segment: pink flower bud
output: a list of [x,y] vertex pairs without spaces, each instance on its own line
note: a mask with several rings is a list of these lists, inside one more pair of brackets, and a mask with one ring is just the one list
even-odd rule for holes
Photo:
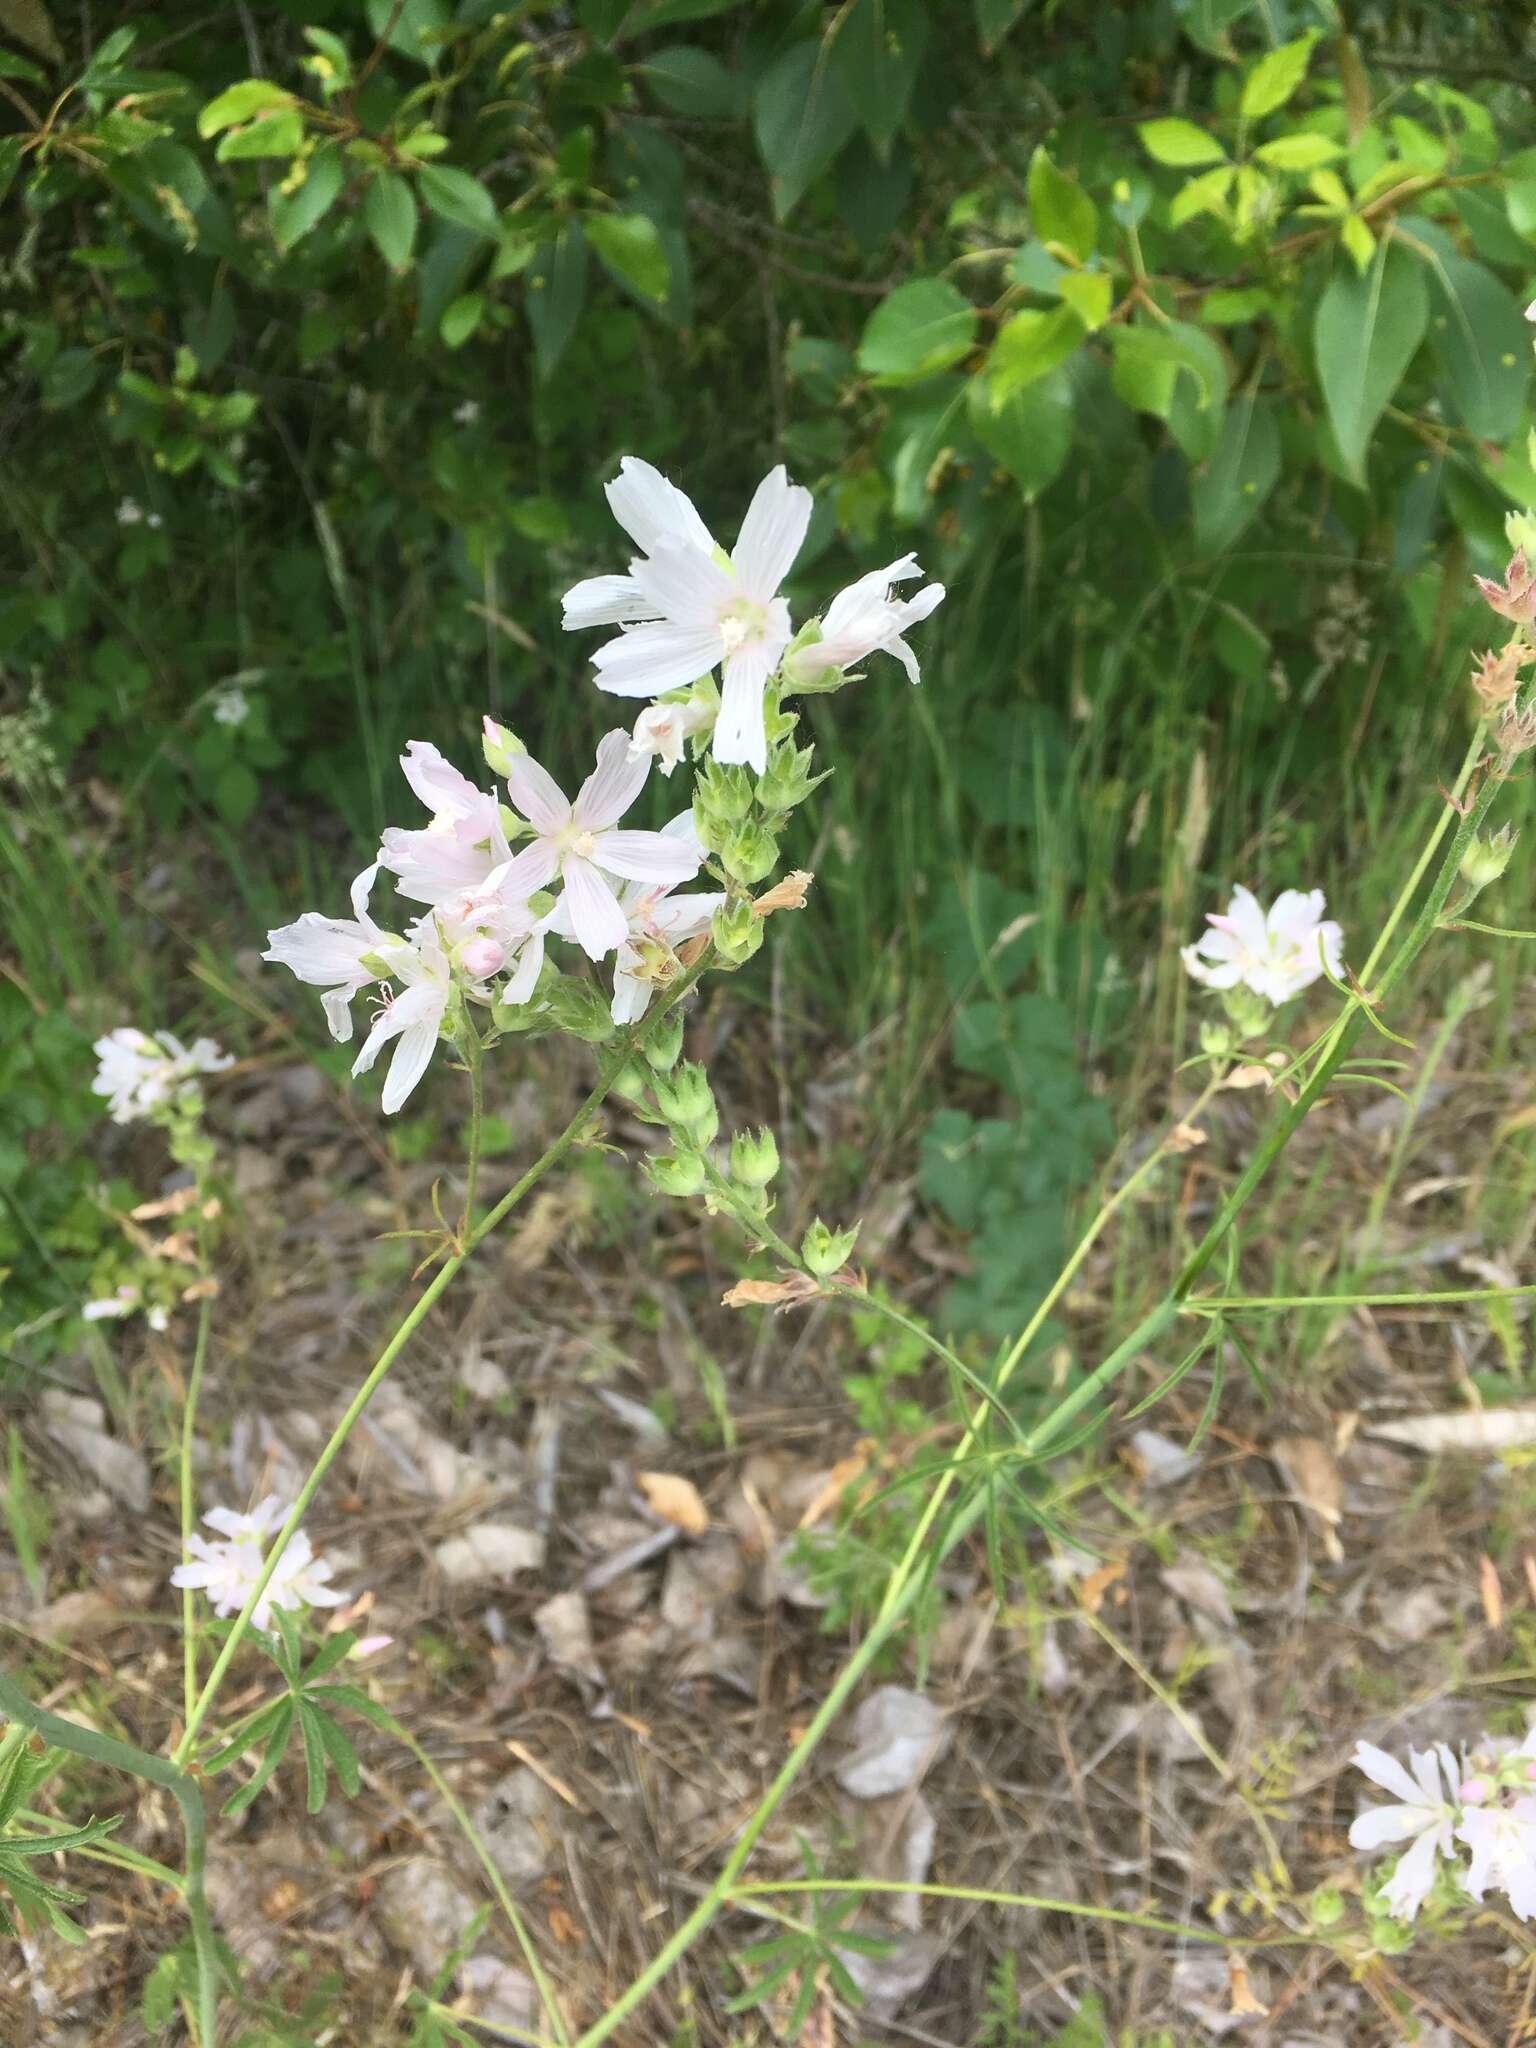
[[465,971],[475,979],[482,979],[498,972],[505,963],[506,954],[504,946],[493,938],[482,936],[469,941],[463,946],[460,956]]
[[1493,1787],[1487,1779],[1473,1776],[1463,1780],[1460,1789],[1460,1796],[1463,1804],[1480,1805],[1490,1797]]

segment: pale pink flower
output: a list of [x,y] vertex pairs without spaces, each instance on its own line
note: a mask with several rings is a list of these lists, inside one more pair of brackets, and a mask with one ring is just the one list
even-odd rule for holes
[[532,996],[543,964],[548,919],[535,914],[525,901],[502,887],[505,868],[493,872],[484,888],[440,903],[433,915],[439,936],[453,963],[472,985],[477,999],[491,1001],[490,978],[505,971],[509,978],[494,991],[496,1001],[520,1006]]
[[386,957],[389,976],[405,984],[400,993],[387,995],[351,1068],[354,1077],[370,1070],[387,1043],[398,1040],[380,1098],[385,1115],[397,1112],[426,1072],[457,994],[452,966],[432,919],[426,917],[413,927],[406,940],[391,943]]
[[659,702],[646,707],[638,716],[629,743],[630,755],[637,759],[655,756],[663,776],[669,776],[683,758],[686,740],[713,724],[715,709],[700,698],[693,697],[685,702]]
[[509,763],[506,782],[514,804],[531,827],[535,838],[497,876],[502,893],[523,899],[561,875],[569,930],[594,961],[615,950],[625,939],[629,924],[608,877],[671,886],[690,878],[700,866],[700,854],[677,839],[658,832],[613,829],[643,788],[649,772],[649,758],[632,758],[628,733],[616,728],[600,741],[594,770],[571,802],[544,769],[527,754]]
[[352,919],[334,919],[312,911],[290,924],[268,932],[269,946],[262,958],[288,967],[302,983],[324,989],[323,1006],[333,1038],[342,1043],[352,1038],[351,999],[387,974],[386,954],[403,942],[380,928],[371,915],[367,903],[380,866],[376,862],[356,878],[351,886]]
[[1502,1889],[1516,1915],[1524,1922],[1536,1915],[1536,1797],[1516,1798],[1512,1804],[1472,1805],[1464,1810],[1455,1834],[1471,1851],[1470,1867],[1464,1882],[1474,1898],[1481,1900],[1489,1888]]
[[1225,914],[1207,914],[1209,929],[1196,944],[1182,948],[1181,959],[1193,979],[1222,991],[1242,984],[1274,1004],[1284,1003],[1300,993],[1324,972],[1324,964],[1337,979],[1343,973],[1342,932],[1337,922],[1323,920],[1324,892],[1284,890],[1267,913],[1247,887],[1236,886]]
[[[267,1543],[286,1520],[287,1509],[274,1494],[246,1514],[220,1508],[209,1511],[202,1519],[220,1534],[217,1542],[193,1533],[188,1540],[190,1558],[171,1573],[172,1585],[204,1591],[219,1617],[241,1612],[260,1575]],[[308,1537],[300,1529],[286,1547],[251,1617],[257,1627],[268,1628],[275,1607],[291,1611],[303,1606],[338,1607],[351,1596],[329,1585],[333,1567],[315,1557]]]
[[115,1029],[93,1043],[99,1066],[91,1085],[92,1092],[107,1098],[112,1121],[124,1124],[143,1118],[173,1102],[198,1074],[220,1072],[233,1065],[233,1056],[223,1054],[213,1040],[199,1037],[189,1048],[167,1031],[151,1035],[126,1025]]
[[893,597],[892,586],[922,574],[913,553],[866,575],[837,594],[820,623],[820,638],[791,652],[784,663],[785,680],[791,688],[816,683],[833,670],[846,671],[876,651],[886,651],[900,661],[913,685],[921,679],[917,659],[903,636],[908,628],[931,615],[946,595],[943,584],[929,583],[908,600]]
[[688,685],[721,666],[721,706],[712,742],[717,760],[748,764],[761,773],[767,762],[763,692],[792,636],[788,607],[778,591],[805,539],[813,505],[809,491],[789,483],[782,464],[769,473],[753,497],[730,558],[723,558],[687,497],[647,465],[627,460],[609,494],[615,512],[645,553],[631,562],[628,575],[589,579],[567,593],[564,622],[568,629],[616,622],[626,629],[593,655],[598,687],[619,695],[655,697]]
[[1411,1844],[1400,1857],[1384,1895],[1393,1918],[1412,1921],[1434,1883],[1438,1857],[1453,1855],[1452,1831],[1457,1817],[1460,1771],[1450,1749],[1442,1742],[1425,1752],[1408,1751],[1412,1775],[1391,1755],[1361,1740],[1351,1761],[1375,1784],[1395,1795],[1401,1803],[1364,1809],[1351,1826],[1348,1839],[1355,1848],[1371,1850],[1399,1843]]
[[[645,1014],[655,989],[674,979],[678,970],[676,947],[708,930],[716,910],[726,901],[723,893],[674,894],[668,886],[630,881],[621,888],[618,899],[627,922],[627,932],[617,950],[611,1016],[620,1027],[636,1022]],[[703,853],[690,811],[679,814],[664,827],[661,836],[677,841],[702,862]],[[573,936],[566,899],[562,899],[550,917],[549,929],[559,936]]]
[[449,897],[480,888],[511,856],[495,794],[481,791],[428,742],[411,741],[400,764],[414,793],[433,815],[426,829],[387,828],[382,837],[380,862],[393,873],[402,896],[434,906]]

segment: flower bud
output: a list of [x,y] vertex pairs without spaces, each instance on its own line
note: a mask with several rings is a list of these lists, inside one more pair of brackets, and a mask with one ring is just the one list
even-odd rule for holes
[[779,1169],[779,1154],[773,1131],[763,1128],[754,1134],[744,1131],[737,1132],[732,1138],[730,1152],[731,1177],[744,1187],[765,1189],[773,1180]]
[[738,826],[729,834],[720,850],[720,857],[729,876],[743,884],[750,885],[765,879],[778,863],[778,847],[774,836],[761,825],[749,822]]
[[1506,824],[1495,833],[1478,833],[1463,854],[1459,870],[1461,877],[1473,891],[1480,891],[1499,879],[1507,868],[1520,836]]
[[755,916],[751,902],[743,899],[717,909],[712,921],[711,934],[719,962],[725,967],[740,967],[753,956],[763,942],[763,921]]
[[1459,1793],[1460,1801],[1465,1805],[1479,1805],[1487,1801],[1495,1789],[1488,1779],[1477,1776],[1471,1776],[1462,1781]]
[[1230,1024],[1211,1019],[1201,1021],[1199,1032],[1199,1040],[1202,1052],[1211,1057],[1227,1057],[1233,1053],[1240,1041]]
[[645,1100],[649,1086],[649,1077],[643,1067],[636,1061],[628,1061],[609,1082],[611,1092],[625,1100],[639,1104]]
[[764,774],[759,778],[757,793],[759,804],[768,811],[789,811],[803,801],[824,777],[810,773],[815,750],[810,746],[801,749],[787,743],[774,748],[769,756]]
[[1536,580],[1525,552],[1518,548],[1509,562],[1503,584],[1480,576],[1474,578],[1478,590],[1494,612],[1513,623],[1529,624],[1536,620]]
[[1240,1041],[1260,1035],[1267,1028],[1273,1009],[1267,999],[1240,985],[1223,993],[1223,1007]]
[[1519,689],[1519,670],[1523,655],[1529,652],[1516,641],[1512,641],[1498,653],[1487,651],[1481,656],[1472,676],[1473,687],[1486,715],[1501,710],[1513,700]]
[[847,680],[845,671],[834,662],[801,659],[806,651],[820,644],[824,636],[820,619],[811,619],[802,626],[781,659],[779,672],[785,689],[802,694],[829,692],[841,687]]
[[512,759],[527,753],[527,749],[510,729],[499,724],[487,715],[483,720],[482,747],[485,760],[493,774],[503,776],[507,773]]
[[740,822],[750,815],[754,798],[754,786],[748,770],[740,765],[723,765],[710,756],[695,779],[695,813],[702,807],[706,814],[728,823]]
[[687,1198],[698,1193],[705,1184],[705,1168],[702,1159],[694,1153],[653,1155],[644,1162],[644,1169],[653,1186],[661,1193],[676,1198]]
[[810,1274],[820,1279],[828,1278],[837,1273],[846,1263],[855,1243],[860,1225],[856,1225],[846,1231],[832,1232],[818,1217],[807,1230],[802,1242],[801,1257]]
[[459,950],[458,958],[463,971],[473,979],[482,980],[500,971],[505,963],[506,955],[505,947],[496,939],[482,935],[466,942]]
[[544,999],[552,1021],[556,1027],[591,1043],[601,1043],[612,1037],[615,1029],[608,1000],[594,984],[563,973],[555,979],[544,993]]
[[642,1046],[643,1055],[650,1066],[658,1073],[667,1074],[675,1065],[681,1053],[684,1033],[684,1022],[680,1007],[674,1009],[647,1033]]
[[1512,551],[1525,554],[1528,559],[1536,556],[1536,513],[1528,509],[1520,512],[1512,511],[1507,514],[1505,520],[1505,534]]
[[711,1143],[718,1131],[718,1113],[706,1070],[697,1062],[684,1062],[665,1080],[658,1078],[654,1084],[658,1103],[669,1124],[683,1133],[690,1144],[700,1147]]
[[1536,707],[1522,711],[1512,702],[1506,709],[1493,737],[1503,757],[1502,764],[1506,770],[1511,762],[1536,746]]

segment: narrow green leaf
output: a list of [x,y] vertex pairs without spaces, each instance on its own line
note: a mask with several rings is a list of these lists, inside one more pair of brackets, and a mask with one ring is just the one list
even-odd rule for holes
[[339,196],[345,179],[341,154],[336,145],[328,145],[317,151],[309,160],[306,179],[291,194],[274,190],[268,203],[275,242],[285,251],[291,248],[317,225]]
[[1260,119],[1276,111],[1288,101],[1306,76],[1313,48],[1319,39],[1318,30],[1308,30],[1304,34],[1268,53],[1257,62],[1245,81],[1240,101],[1240,112],[1246,120]]
[[848,97],[841,73],[830,61],[831,53],[819,38],[795,43],[763,76],[754,95],[754,127],[760,155],[768,171],[775,219],[785,220],[812,184],[831,164],[858,125],[858,114]]
[[348,1796],[356,1797],[361,1787],[360,1766],[355,1748],[345,1731],[311,1703],[306,1702],[306,1716],[312,1721],[337,1776]]
[[669,266],[656,225],[646,214],[635,212],[588,215],[584,222],[585,237],[606,267],[625,284],[652,301],[661,302],[667,297],[670,280]]
[[309,1815],[317,1814],[324,1808],[327,1785],[327,1753],[322,1731],[322,1717],[308,1700],[301,1697],[298,1703],[298,1716],[305,1762],[307,1787],[306,1805]]
[[1319,301],[1313,327],[1317,367],[1334,435],[1347,472],[1357,481],[1364,481],[1364,460],[1372,432],[1425,334],[1428,318],[1428,295],[1421,265],[1402,247],[1384,243],[1364,275],[1337,272]]
[[269,1782],[286,1752],[294,1718],[294,1701],[290,1697],[277,1704],[265,1751],[252,1779],[238,1789],[225,1801],[221,1811],[226,1816],[234,1816],[250,1806]]
[[1033,153],[1028,176],[1028,194],[1031,216],[1038,238],[1048,245],[1054,244],[1065,249],[1080,262],[1092,254],[1097,244],[1098,214],[1093,201],[1077,182],[1059,171],[1042,145]]
[[1197,544],[1204,553],[1215,554],[1227,548],[1253,520],[1275,486],[1280,470],[1280,434],[1270,402],[1246,397],[1229,407],[1218,443],[1203,473],[1195,479],[1191,492]]
[[555,241],[543,243],[525,275],[525,308],[534,340],[536,362],[540,377],[548,377],[557,365],[580,317],[587,290],[587,245],[579,223],[572,222],[563,227]]

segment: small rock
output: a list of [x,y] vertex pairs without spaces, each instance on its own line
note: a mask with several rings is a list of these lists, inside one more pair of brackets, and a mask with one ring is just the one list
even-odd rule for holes
[[1224,1585],[1212,1567],[1194,1552],[1181,1552],[1175,1564],[1164,1569],[1160,1575],[1163,1584],[1190,1608],[1205,1616],[1223,1630],[1236,1630],[1236,1618]]
[[1176,1484],[1199,1468],[1200,1459],[1158,1432],[1150,1429],[1136,1431],[1131,1440],[1132,1448],[1143,1466],[1146,1484],[1153,1487]]
[[450,1584],[462,1586],[500,1581],[520,1572],[539,1569],[544,1562],[546,1545],[542,1536],[511,1522],[485,1519],[472,1524],[460,1534],[439,1544],[434,1554],[436,1563]]
[[430,1978],[441,1968],[443,1959],[462,1939],[478,1908],[475,1900],[442,1865],[426,1857],[414,1857],[390,1870],[379,1882],[375,1898],[375,1913],[389,1941],[410,1958],[423,1977]]
[[535,1610],[532,1618],[551,1660],[599,1686],[606,1684],[603,1673],[596,1659],[586,1601],[581,1592],[572,1590],[552,1597]]
[[474,2017],[516,2035],[539,2038],[539,2001],[533,1981],[522,1971],[491,1955],[475,1955],[466,1960],[457,1973],[459,1991],[473,2001]]
[[500,1364],[477,1352],[465,1357],[460,1364],[457,1376],[458,1382],[472,1398],[486,1402],[492,1402],[509,1395],[511,1391],[510,1377]]
[[490,1856],[509,1885],[515,1888],[538,1880],[549,1867],[555,1843],[553,1823],[553,1796],[533,1771],[521,1765],[508,1773],[477,1806],[474,1818]]
[[885,1940],[890,1945],[885,1953],[874,1955],[842,1949],[838,1955],[862,1994],[864,2015],[875,2020],[891,2018],[898,2009],[921,1991],[937,1964],[946,1946],[935,1935],[907,1932],[892,1934],[877,1924],[854,1923],[858,1932]]
[[868,1696],[857,1710],[849,1733],[853,1748],[834,1771],[838,1781],[852,1796],[866,1799],[909,1789],[917,1783],[940,1748],[944,1735],[944,1714],[930,1699],[898,1685],[885,1685]]
[[87,1398],[71,1396],[51,1389],[42,1396],[42,1407],[49,1435],[83,1465],[112,1496],[137,1514],[147,1511],[150,1489],[148,1465],[141,1453],[105,1433],[105,1414],[100,1404]]

